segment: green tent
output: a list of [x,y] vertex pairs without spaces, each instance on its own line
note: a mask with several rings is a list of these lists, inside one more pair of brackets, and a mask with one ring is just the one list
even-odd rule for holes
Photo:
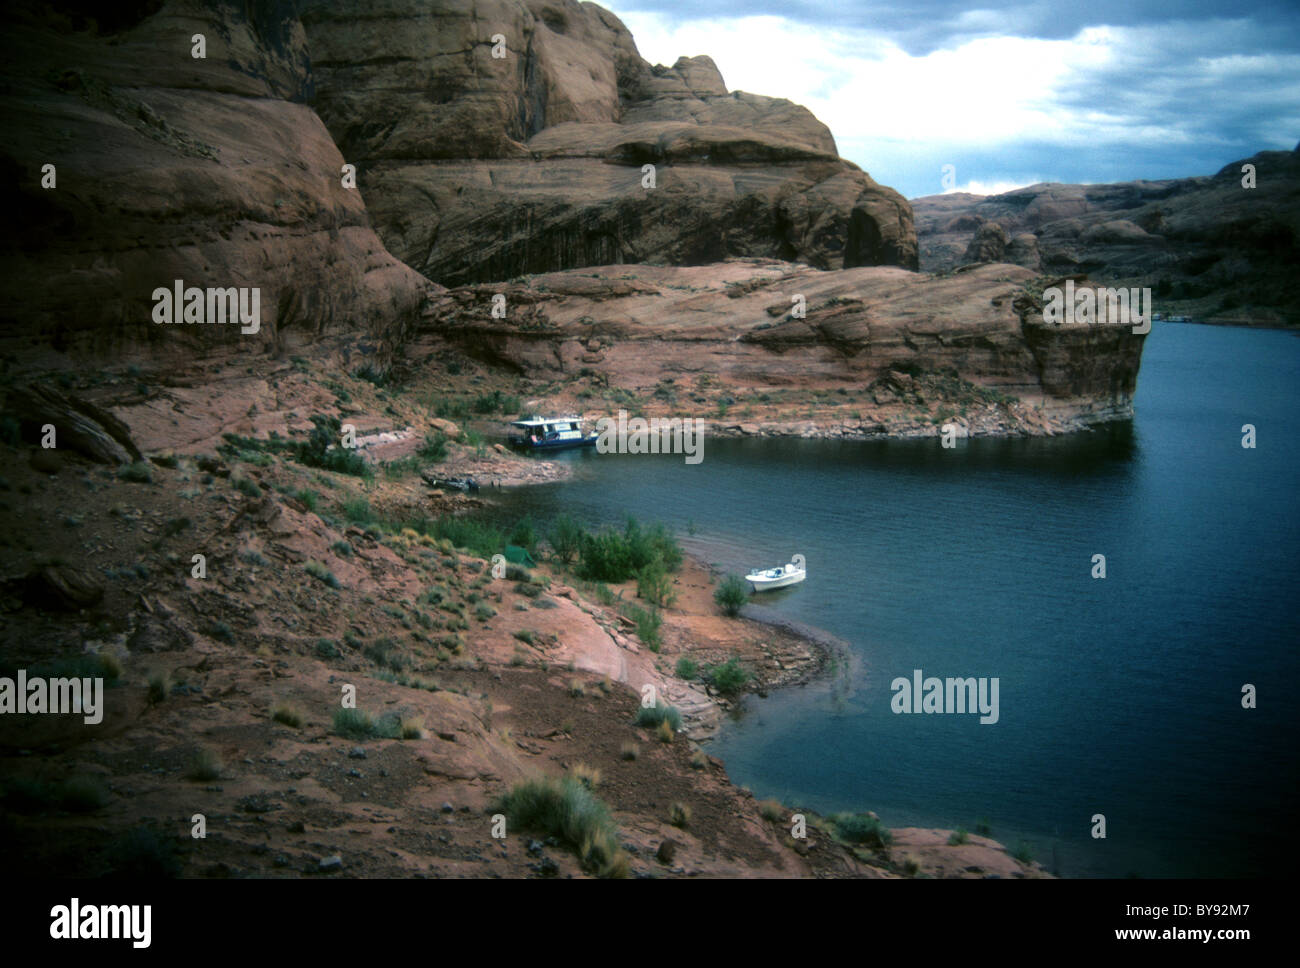
[[515,545],[507,544],[505,550],[505,558],[510,563],[531,567],[536,567],[536,563],[531,557],[526,549]]

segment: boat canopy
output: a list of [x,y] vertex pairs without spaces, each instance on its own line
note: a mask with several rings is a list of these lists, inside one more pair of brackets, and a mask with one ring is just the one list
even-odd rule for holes
[[582,423],[582,418],[575,416],[568,416],[545,418],[535,415],[530,418],[512,421],[510,425],[524,429],[532,429],[564,423],[578,425]]

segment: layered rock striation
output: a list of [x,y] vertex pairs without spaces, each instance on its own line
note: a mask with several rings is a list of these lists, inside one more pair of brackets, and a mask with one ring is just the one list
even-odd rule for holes
[[[564,381],[595,374],[601,383],[648,395],[670,383],[685,392],[702,381],[740,394],[787,388],[864,393],[868,414],[859,416],[854,435],[912,434],[918,420],[937,433],[934,416],[956,416],[972,408],[999,416],[984,423],[982,432],[1047,433],[1130,417],[1144,337],[1126,325],[1044,325],[1034,272],[1008,264],[985,265],[938,279],[889,266],[827,271],[770,260],[736,260],[706,267],[614,266],[541,275],[507,286],[470,286],[447,291],[435,299],[411,351],[437,355],[450,347],[491,367],[508,369],[539,381]],[[506,318],[492,318],[493,296],[506,295]],[[970,413],[962,425],[978,424],[978,414]],[[680,400],[694,416],[703,408]]]
[[[395,338],[417,315],[427,282],[387,252],[370,225],[361,194],[342,185],[342,156],[308,101],[313,88],[303,27],[287,6],[174,2],[127,6],[102,28],[34,5],[7,27],[0,53],[0,112],[6,133],[0,165],[12,190],[0,269],[4,337],[12,351],[53,350],[86,359],[224,353],[230,355],[284,348],[331,332]],[[260,322],[255,333],[227,324],[153,324],[154,291],[177,280],[186,288],[259,289]],[[194,58],[194,36],[203,35],[206,57]]]
[[[312,56],[315,106],[347,160],[358,165],[376,226],[391,252],[438,283],[451,285],[507,279],[524,274],[617,263],[706,264],[732,256],[778,257],[826,269],[881,264],[917,267],[910,207],[902,197],[838,156],[832,133],[807,110],[786,100],[729,91],[710,57],[682,57],[670,68],[642,60],[628,30],[613,14],[593,4],[562,0],[488,0],[478,3],[368,3],[308,0],[301,14]],[[654,165],[653,188],[642,169]]]

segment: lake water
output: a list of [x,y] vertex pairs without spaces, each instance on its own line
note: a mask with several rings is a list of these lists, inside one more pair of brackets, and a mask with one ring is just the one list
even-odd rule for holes
[[[1300,448],[1293,422],[1300,365],[1300,338],[1284,333],[1157,323],[1146,343],[1133,423],[1059,439],[962,441],[951,451],[932,441],[846,442],[707,439],[702,463],[691,467],[675,456],[572,454],[574,480],[508,493],[507,508],[544,518],[567,509],[593,524],[633,514],[680,530],[685,548],[732,572],[777,564],[798,552],[807,558],[808,581],[761,598],[785,616],[829,630],[851,644],[854,662],[846,677],[747,700],[746,709],[710,746],[734,779],[758,794],[822,811],[874,809],[888,826],[991,826],[994,837],[1013,847],[1024,840],[1039,860],[1069,876],[1252,876],[1295,860],[1300,621],[1295,604],[1300,558],[1300,517],[1295,510]],[[981,725],[976,715],[894,714],[891,681],[916,669],[926,676],[999,678],[999,722]],[[1258,709],[1241,708],[1244,683],[1258,689]],[[1242,424],[1256,426],[1258,447],[1242,448]],[[1105,815],[1106,839],[1091,837],[1093,814]],[[1105,555],[1106,579],[1091,578],[1094,554]]]

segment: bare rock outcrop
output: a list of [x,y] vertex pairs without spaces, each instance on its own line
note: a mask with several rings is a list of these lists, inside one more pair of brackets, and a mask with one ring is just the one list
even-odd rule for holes
[[979,227],[966,250],[963,258],[965,263],[997,262],[1001,261],[1006,251],[1009,239],[1005,230],[998,222],[986,222]]
[[452,348],[487,363],[537,378],[562,382],[594,370],[629,391],[651,391],[665,380],[688,386],[704,375],[713,383],[752,392],[788,387],[858,390],[878,386],[894,400],[906,397],[925,408],[912,389],[913,377],[934,376],[995,391],[984,403],[1012,397],[1074,426],[1130,417],[1144,337],[1128,327],[1109,325],[1045,326],[1030,269],[1006,264],[988,264],[936,278],[887,266],[828,271],[772,260],[736,260],[704,267],[613,266],[541,275],[504,287],[509,309],[505,320],[491,317],[491,300],[501,286],[472,286],[442,294],[412,348],[413,356]]
[[[12,224],[0,244],[0,287],[5,307],[0,334],[14,350],[51,349],[92,360],[115,354],[192,357],[196,353],[282,349],[327,333],[394,334],[413,319],[428,283],[387,253],[370,225],[360,193],[341,185],[342,156],[307,100],[313,86],[305,36],[292,7],[269,4],[233,5],[171,0],[126,6],[93,25],[32,4],[8,24],[0,48],[0,112],[5,130],[0,169],[14,193],[7,207]],[[179,279],[186,287],[247,289],[259,291],[258,332],[242,333],[240,326],[154,324],[154,291]],[[206,57],[193,57],[195,34],[204,36]]]
[[[806,109],[785,100],[729,91],[709,57],[682,57],[671,67],[646,63],[619,18],[594,4],[562,0],[446,0],[433,6],[396,2],[381,7],[337,0],[307,0],[301,14],[312,56],[315,106],[349,162],[357,164],[372,217],[389,250],[431,279],[446,285],[503,280],[517,275],[615,263],[706,264],[732,256],[776,257],[828,269],[881,263],[916,268],[917,260],[910,208],[902,197],[838,156],[830,131]],[[654,187],[649,187],[642,168],[655,165]]]

